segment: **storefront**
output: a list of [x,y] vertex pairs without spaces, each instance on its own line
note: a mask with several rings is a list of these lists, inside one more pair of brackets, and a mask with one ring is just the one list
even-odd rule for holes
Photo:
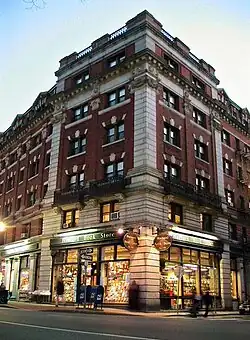
[[13,243],[2,247],[2,261],[4,261],[4,282],[7,290],[12,293],[12,298],[27,299],[29,294],[35,290],[35,280],[36,274],[40,270],[37,267],[37,259],[40,255],[40,243],[37,242],[33,243],[29,240]]
[[92,251],[92,262],[88,263],[86,275],[86,285],[104,285],[104,303],[125,304],[128,302],[129,271],[130,254],[128,250],[122,246],[122,237],[119,237],[116,232],[104,230],[106,231],[95,231],[76,235],[72,232],[64,233],[51,240],[51,246],[53,259],[52,278],[52,298],[54,302],[56,289],[56,285],[59,278],[62,278],[64,285],[64,298],[66,303],[77,303],[77,293],[80,286],[84,283],[85,275],[84,265],[80,260],[80,250],[86,247],[91,247]]
[[[220,269],[219,265],[222,249],[218,239],[206,239],[206,235],[186,230],[189,234],[185,234],[185,228],[180,230],[171,232],[173,239],[172,245],[168,250],[160,253],[160,268],[161,276],[160,289],[161,307],[164,309],[177,309],[177,303],[179,309],[187,308],[192,304],[192,294],[202,295],[208,291],[216,299],[218,304],[220,301]],[[181,276],[176,272],[176,268],[181,268]]]

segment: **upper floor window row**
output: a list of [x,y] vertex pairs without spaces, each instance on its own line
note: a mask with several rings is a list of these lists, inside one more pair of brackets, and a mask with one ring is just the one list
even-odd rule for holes
[[124,138],[124,124],[122,121],[121,123],[114,125],[111,126],[107,128],[107,143],[111,143],[122,139]]
[[194,146],[195,154],[196,157],[207,162],[208,162],[208,147],[207,145],[203,143],[198,140],[195,140]]
[[177,128],[167,123],[165,123],[164,126],[164,141],[173,145],[180,147],[180,130]]
[[179,64],[174,60],[168,56],[169,55],[164,54],[164,58],[168,66],[173,70],[177,72],[179,72]]
[[74,139],[70,141],[69,156],[72,156],[81,153],[86,152],[86,150],[87,140],[85,136],[81,137],[79,137]]
[[221,139],[222,143],[223,143],[229,146],[231,145],[230,134],[230,133],[224,130],[222,130],[221,133]]
[[206,128],[206,115],[204,113],[197,109],[193,107],[193,120],[199,125],[205,128]]
[[193,76],[192,75],[192,80],[191,80],[193,85],[198,89],[203,91],[205,90],[205,86],[203,82],[198,79],[197,77]]

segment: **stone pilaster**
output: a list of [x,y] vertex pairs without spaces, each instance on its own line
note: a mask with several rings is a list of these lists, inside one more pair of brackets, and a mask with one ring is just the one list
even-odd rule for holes
[[51,155],[49,172],[48,181],[48,188],[47,193],[44,199],[45,205],[48,205],[53,204],[54,198],[54,193],[56,189],[57,185],[59,155],[60,151],[61,139],[61,131],[62,123],[64,123],[65,119],[65,112],[64,114],[65,108],[64,103],[60,104],[62,105],[57,105],[55,111],[55,112],[52,118],[53,130],[51,144]]
[[228,244],[224,244],[224,250],[222,254],[222,258],[220,264],[220,280],[221,290],[222,304],[223,308],[227,309],[231,309],[232,307],[231,285],[231,281],[230,262],[230,249]]
[[10,286],[10,278],[11,266],[11,262],[8,258],[8,260],[6,260],[5,267],[5,274],[4,283],[6,287],[7,290],[9,290]]
[[18,288],[19,276],[20,258],[15,258],[13,262],[13,271],[11,275],[13,275],[13,279],[12,277],[11,279],[13,283],[12,288],[12,298],[17,298],[18,294]]
[[50,245],[50,238],[43,238],[41,242],[41,252],[40,271],[40,277],[39,290],[51,291],[51,279],[52,259]]
[[159,253],[153,245],[154,236],[152,234],[152,227],[141,227],[140,232],[139,241],[139,245],[136,249],[132,251],[131,256],[130,269],[131,281],[135,280],[139,286],[140,290],[140,306],[142,310],[147,311],[160,310],[160,298],[159,294],[160,286],[160,268]]

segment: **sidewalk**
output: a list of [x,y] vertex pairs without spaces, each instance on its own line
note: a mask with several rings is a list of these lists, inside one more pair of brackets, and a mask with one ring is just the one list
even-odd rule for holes
[[[125,309],[104,307],[103,310],[83,309],[83,307],[73,306],[67,306],[59,305],[59,307],[55,307],[54,305],[50,304],[41,304],[26,302],[22,302],[10,301],[6,307],[17,309],[32,311],[49,312],[74,313],[97,314],[107,315],[126,316],[135,316],[160,318],[169,317],[175,317],[180,316],[184,317],[189,315],[189,313],[185,311],[180,311],[177,315],[177,311],[171,311],[149,312],[133,312]],[[233,316],[237,316],[240,314],[236,311],[216,311],[216,315],[212,310],[209,315],[211,317]]]

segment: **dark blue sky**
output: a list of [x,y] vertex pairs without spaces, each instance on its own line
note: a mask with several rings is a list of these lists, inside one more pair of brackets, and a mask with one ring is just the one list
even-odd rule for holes
[[18,113],[24,113],[33,102],[39,93],[51,87],[56,81],[54,73],[58,67],[58,63],[61,58],[75,51],[79,51],[90,45],[93,40],[106,33],[111,33],[124,25],[126,21],[146,8],[163,24],[165,30],[173,36],[177,36],[186,43],[197,57],[202,58],[215,67],[217,76],[233,100],[241,106],[250,108],[249,92],[250,66],[249,58],[250,52],[250,1],[246,0],[130,0],[123,1],[105,0],[46,0],[47,4],[43,10],[27,10],[27,5],[21,0],[0,0],[0,41],[1,45],[0,62],[0,93],[1,107],[0,114],[1,122],[0,131],[5,130]]

